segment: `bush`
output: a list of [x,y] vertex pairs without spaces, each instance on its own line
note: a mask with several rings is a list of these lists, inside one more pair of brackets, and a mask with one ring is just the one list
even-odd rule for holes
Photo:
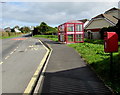
[[1,34],[0,33],[0,38],[5,38],[15,36],[22,34],[22,33],[10,32],[0,32]]

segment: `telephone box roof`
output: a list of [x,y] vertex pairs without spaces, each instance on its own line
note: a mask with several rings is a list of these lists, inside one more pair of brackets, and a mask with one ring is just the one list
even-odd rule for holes
[[69,21],[64,23],[83,23],[83,22],[76,20],[73,20]]
[[72,20],[67,22],[66,22],[60,25],[59,26],[63,25],[67,23],[84,23],[81,21],[76,20]]

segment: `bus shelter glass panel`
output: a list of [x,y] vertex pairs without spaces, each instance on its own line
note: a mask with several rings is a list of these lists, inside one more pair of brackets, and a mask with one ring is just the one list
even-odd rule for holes
[[76,41],[79,41],[77,42],[82,41],[83,41],[83,35],[81,34],[76,34]]
[[73,42],[74,40],[74,35],[73,34],[69,34],[68,37],[68,42]]
[[64,34],[60,34],[60,41],[62,42],[66,41],[65,40]]
[[76,24],[76,31],[83,31],[83,29],[82,24]]
[[67,31],[70,32],[74,32],[74,24],[67,24]]
[[64,25],[61,25],[59,29],[61,31],[59,32],[64,32],[64,27],[65,29]]

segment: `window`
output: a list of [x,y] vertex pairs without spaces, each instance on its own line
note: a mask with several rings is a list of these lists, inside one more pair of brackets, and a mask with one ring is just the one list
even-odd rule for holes
[[82,24],[77,24],[76,27],[76,31],[82,31]]
[[83,35],[81,34],[76,34],[76,40],[77,42],[82,41],[83,41]]
[[64,40],[64,34],[61,34],[60,37],[60,41],[63,42],[64,42],[65,38]]
[[72,32],[74,31],[74,24],[67,24],[67,31]]
[[80,38],[78,39],[82,38],[82,34],[76,34],[76,38]]
[[59,32],[64,32],[64,25],[63,25],[61,26],[60,26],[59,30],[61,31]]
[[72,34],[68,35],[68,40],[69,42],[73,42],[74,40],[74,36],[75,35]]
[[84,40],[82,39],[76,39],[77,42],[82,41]]

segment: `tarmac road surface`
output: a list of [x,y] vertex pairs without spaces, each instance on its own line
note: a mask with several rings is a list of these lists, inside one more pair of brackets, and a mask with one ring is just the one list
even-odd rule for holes
[[0,65],[2,65],[2,93],[23,93],[28,85],[36,70],[41,61],[44,56],[46,52],[45,48],[41,44],[38,40],[30,37],[20,37],[16,38],[8,39],[3,40],[2,48],[3,46],[2,53],[3,57],[2,58],[2,62],[4,62]]

